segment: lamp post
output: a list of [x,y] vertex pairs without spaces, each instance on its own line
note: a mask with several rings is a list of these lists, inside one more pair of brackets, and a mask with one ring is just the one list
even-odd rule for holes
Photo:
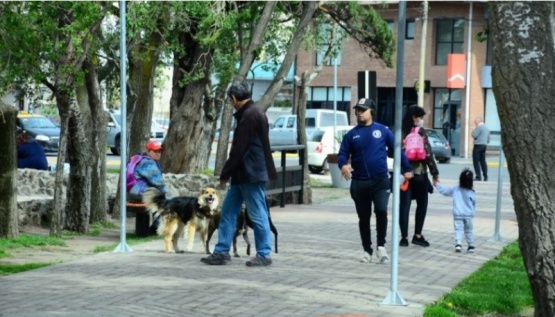
[[421,40],[420,55],[419,73],[418,88],[418,106],[424,107],[424,73],[425,63],[427,31],[428,7],[428,1],[424,0],[422,4],[423,4],[422,30]]

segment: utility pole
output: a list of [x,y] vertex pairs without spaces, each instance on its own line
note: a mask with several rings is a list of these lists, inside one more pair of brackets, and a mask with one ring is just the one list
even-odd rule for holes
[[422,4],[423,5],[422,28],[421,42],[420,55],[419,74],[418,85],[418,104],[420,107],[424,107],[424,93],[425,79],[424,74],[425,64],[426,48],[427,30],[428,8],[428,1],[424,0]]

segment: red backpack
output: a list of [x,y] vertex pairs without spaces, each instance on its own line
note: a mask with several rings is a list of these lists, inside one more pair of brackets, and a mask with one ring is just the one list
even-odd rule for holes
[[420,127],[413,127],[410,132],[403,141],[406,156],[409,161],[420,161],[425,160],[426,157],[425,142],[424,138],[419,134]]

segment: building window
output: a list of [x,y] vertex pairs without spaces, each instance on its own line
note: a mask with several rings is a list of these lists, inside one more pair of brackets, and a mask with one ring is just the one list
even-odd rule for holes
[[334,110],[334,100],[337,100],[336,106],[337,104],[336,110],[341,111],[346,111],[348,119],[350,114],[351,94],[351,87],[337,87],[337,99],[335,99],[334,92],[334,87],[310,87],[310,91],[308,96],[306,108],[309,109],[327,109]]
[[394,31],[394,21],[392,20],[385,20],[389,28],[393,33]]
[[[316,66],[320,66],[324,57],[326,51],[328,47],[326,46],[316,51]],[[325,66],[331,66],[335,65],[334,62],[335,58],[337,61],[337,66],[341,65],[341,51],[338,51],[336,57],[330,57],[327,62]]]
[[453,53],[463,53],[464,37],[464,19],[443,19],[436,21],[436,43],[435,65],[447,65],[447,55]]
[[406,28],[405,39],[414,39],[415,35],[415,20],[413,19],[409,19],[411,20],[406,20]]

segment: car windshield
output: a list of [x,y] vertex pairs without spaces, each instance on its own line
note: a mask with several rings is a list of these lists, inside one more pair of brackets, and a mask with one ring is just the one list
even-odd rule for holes
[[30,117],[26,118],[20,118],[21,122],[22,122],[23,128],[27,129],[38,128],[56,128],[57,126],[51,121],[48,118],[44,117]]
[[113,115],[114,117],[117,121],[118,125],[122,126],[121,125],[121,115],[119,114],[115,114]]

